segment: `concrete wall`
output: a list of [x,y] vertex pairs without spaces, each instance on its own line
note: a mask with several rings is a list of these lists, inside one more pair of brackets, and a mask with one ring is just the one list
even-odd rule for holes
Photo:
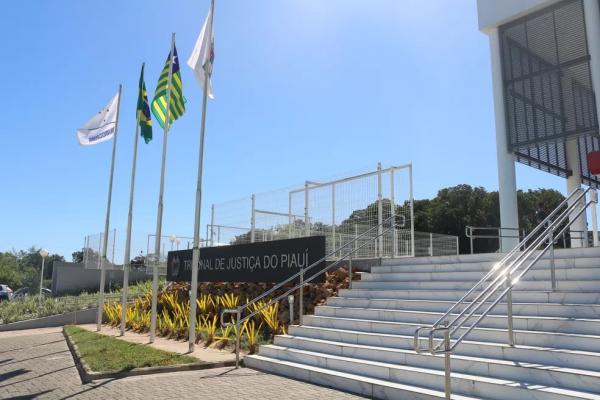
[[[77,293],[83,291],[99,291],[100,270],[92,269],[85,269],[82,263],[55,262],[53,266],[52,287],[51,287],[53,295],[68,293]],[[115,285],[121,287],[123,279],[123,270],[106,270],[106,285],[105,290]],[[140,281],[152,279],[151,275],[147,275],[144,270],[130,270],[130,283]]]
[[34,319],[6,324],[0,324],[0,332],[8,331],[43,328],[48,327],[54,327],[63,326],[67,324],[83,324],[94,323],[96,320],[97,308],[71,312],[63,314]]

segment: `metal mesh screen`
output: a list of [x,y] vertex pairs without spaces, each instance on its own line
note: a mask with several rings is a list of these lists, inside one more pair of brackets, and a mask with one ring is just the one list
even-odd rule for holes
[[510,149],[516,154],[518,162],[564,177],[570,175],[566,160],[565,140],[570,137],[578,141],[581,162],[580,167],[583,181],[593,185],[600,183],[587,170],[587,152],[598,148],[598,124],[589,63],[590,59],[585,30],[583,4],[581,0],[565,0],[501,27],[500,31],[508,141]]
[[308,181],[304,184],[261,194],[257,194],[245,199],[214,205],[207,235],[216,244],[234,244],[321,235],[326,237],[326,249],[328,253],[347,243],[391,217],[393,211],[396,221],[403,226],[392,233],[384,235],[380,241],[371,240],[379,233],[373,229],[371,237],[362,237],[358,246],[364,245],[359,251],[358,257],[366,258],[381,256],[412,256],[411,209],[411,166],[383,168],[327,181]]
[[[83,259],[84,267],[88,269],[100,269],[102,266],[102,255],[104,240],[104,233],[89,234],[84,238]],[[117,233],[115,229],[108,231],[108,237],[105,269],[122,269],[122,254],[116,240]]]

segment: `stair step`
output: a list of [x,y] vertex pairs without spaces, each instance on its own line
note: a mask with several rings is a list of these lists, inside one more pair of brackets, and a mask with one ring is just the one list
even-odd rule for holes
[[[448,263],[424,264],[385,264],[381,266],[371,266],[371,273],[402,272],[488,272],[497,260],[489,260],[480,262]],[[595,268],[600,266],[600,259],[597,257],[587,257],[583,258],[555,258],[555,268],[573,268],[582,269]],[[549,259],[541,259],[535,265],[535,269],[550,269],[551,263]]]
[[[357,288],[354,281],[352,289],[341,289],[339,292],[339,297],[383,299],[433,300],[443,300],[456,302],[465,295],[466,291],[462,290],[432,289],[427,290],[419,289],[405,290]],[[577,291],[553,291],[549,290],[529,291],[522,291],[517,287],[512,291],[513,302],[534,303],[552,303],[575,304],[600,304],[600,289],[593,293],[588,293]],[[476,294],[481,293],[476,290]]]
[[[392,281],[396,282],[413,281],[429,281],[433,282],[442,281],[471,281],[476,282],[483,278],[488,271],[479,271],[465,272],[459,271],[437,272],[377,272],[371,271],[371,273],[365,273],[361,274],[361,281]],[[560,282],[564,281],[587,280],[600,280],[600,268],[555,268],[555,274],[556,280]],[[536,264],[535,269],[530,270],[522,281],[551,281],[551,269],[538,269]]]
[[[554,365],[562,368],[583,369],[600,373],[600,353],[589,352],[521,345],[513,347],[504,342],[480,342],[466,339],[456,349],[454,354],[469,357],[479,357],[519,363],[546,365]],[[336,329],[303,325],[303,326],[289,326],[289,334],[294,336],[359,345],[381,347],[394,349],[413,350],[414,346],[414,335],[405,335],[374,333],[347,329]],[[423,349],[427,345],[426,340],[422,338],[421,342]]]
[[[366,308],[439,312],[445,313],[451,307],[455,304],[455,301],[431,300],[391,299],[336,297],[329,297],[326,303],[328,306],[362,308]],[[600,305],[592,304],[571,304],[549,303],[519,303],[513,302],[513,315],[533,315],[541,317],[583,318],[596,319],[600,319]],[[500,303],[491,311],[491,315],[506,315],[507,308],[505,303]],[[456,310],[459,311],[465,307],[461,306]],[[486,302],[486,306],[492,304]]]
[[[384,380],[411,386],[422,387],[432,390],[443,391],[445,382],[443,371],[404,365],[396,365],[382,362],[365,360],[296,349],[292,349],[274,345],[261,346],[260,355],[274,359],[302,364],[329,370]],[[504,400],[508,398],[531,399],[538,399],[541,391],[547,398],[558,399],[594,399],[595,395],[588,393],[576,392],[572,390],[509,380],[486,377],[453,372],[451,379],[452,392],[457,394],[484,395],[489,399]]]
[[[477,282],[477,280],[467,281],[390,281],[386,280],[376,281],[361,281],[353,281],[353,288],[360,289],[412,290],[416,289],[435,290],[458,290],[464,293],[472,288]],[[572,291],[597,293],[600,286],[600,280],[559,280],[557,283],[557,289],[561,291]],[[516,282],[515,289],[520,291],[529,290],[550,290],[552,286],[550,281],[525,281]]]
[[[531,383],[550,386],[558,385],[562,388],[578,391],[585,387],[587,392],[600,394],[600,372],[590,371],[552,366],[484,358],[470,356],[452,355],[452,372],[484,376],[489,375],[496,378],[510,380],[523,380]],[[432,355],[428,353],[417,353],[412,350],[399,349],[353,344],[287,335],[277,335],[274,344],[283,348],[295,349],[371,361],[378,361],[396,365],[409,365],[421,368],[444,370],[444,359],[442,355]]]
[[[314,326],[338,329],[351,329],[368,332],[407,335],[413,335],[415,330],[424,324],[405,322],[394,322],[352,318],[333,317],[313,315],[304,316],[304,324]],[[515,344],[520,345],[546,347],[596,352],[600,352],[600,336],[575,334],[555,333],[538,331],[514,330]],[[478,327],[471,331],[468,337],[472,340],[487,342],[501,343],[507,340],[507,329],[484,328]],[[467,330],[465,326],[461,331]]]
[[[338,307],[326,305],[316,307],[314,315],[321,316],[361,319],[392,322],[408,322],[423,325],[431,325],[440,319],[445,314],[440,312],[367,308]],[[581,319],[571,318],[526,316],[514,315],[513,320],[513,326],[515,330],[532,331],[547,331],[557,333],[563,333],[587,335],[600,334],[600,319]],[[508,322],[506,315],[489,315],[480,322],[478,326],[484,328],[506,329]],[[450,318],[459,315],[453,312]],[[475,314],[474,318],[480,315]]]
[[[372,398],[391,399],[432,400],[444,399],[445,395],[443,391],[434,390],[391,382],[387,380],[371,378],[359,375],[331,370],[293,362],[280,360],[259,355],[245,356],[244,362],[246,366],[301,380],[358,394]],[[485,400],[485,397],[472,397],[457,395],[452,395],[453,400]]]

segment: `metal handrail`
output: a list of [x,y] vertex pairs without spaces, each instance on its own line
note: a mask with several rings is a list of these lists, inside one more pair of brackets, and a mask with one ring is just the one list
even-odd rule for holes
[[[467,225],[469,226],[465,226],[465,236],[470,240],[470,253],[474,255],[474,240],[479,239],[493,239],[500,240],[503,238],[511,238],[520,240],[527,235],[527,231],[523,228],[487,227],[480,227]],[[571,241],[575,240],[580,240],[584,243],[586,231],[573,230],[569,230],[569,234],[571,238]],[[475,233],[477,231],[496,231],[496,234],[483,233],[479,234]],[[564,231],[562,235],[563,242],[563,246],[566,247],[566,239]],[[516,231],[516,234],[503,234],[502,231]],[[574,233],[580,234],[579,237],[574,237]]]
[[[299,307],[299,324],[302,325],[303,313],[303,287],[315,278],[324,273],[348,258],[349,262],[349,276],[351,285],[352,269],[352,255],[372,242],[389,232],[398,228],[398,224],[394,221],[391,225],[386,227],[396,216],[393,215],[347,242],[315,262],[279,283],[248,302],[233,309],[226,309],[222,311],[220,317],[222,326],[236,326],[236,368],[239,367],[239,353],[240,347],[241,327],[243,323],[270,306],[284,298],[296,290],[300,289]],[[253,310],[248,314],[242,317],[243,311],[254,305],[277,290],[297,279],[299,278],[300,282],[280,295],[272,298],[261,306],[255,306]],[[336,260],[324,268],[305,279],[305,273],[326,261],[332,257],[350,247],[350,249]],[[378,232],[376,235],[369,238],[359,246],[354,246],[354,244],[368,234],[374,232]],[[228,323],[224,322],[224,314],[236,314],[236,321]],[[385,227],[380,233],[379,227]]]
[[[446,398],[450,400],[450,355],[454,350],[464,339],[492,310],[502,299],[507,298],[508,333],[510,345],[514,345],[514,340],[512,310],[512,288],[537,262],[547,251],[551,248],[551,273],[552,289],[556,290],[556,284],[554,258],[554,238],[563,234],[588,207],[593,204],[592,213],[593,231],[597,231],[596,213],[597,195],[595,189],[587,188],[586,190],[576,189],[562,202],[531,232],[501,260],[495,264],[490,271],[441,317],[432,326],[423,326],[416,328],[414,336],[414,349],[418,354],[428,350],[431,354],[445,353]],[[496,298],[458,338],[451,342],[451,337],[461,329],[505,284],[505,288]],[[429,330],[427,350],[420,349],[421,330]],[[467,299],[474,292],[486,284],[476,298],[467,303]],[[434,342],[438,332],[443,332],[444,338],[436,346]],[[466,307],[449,321],[452,312],[462,305]],[[543,247],[529,264],[527,260],[537,251],[541,244]],[[590,200],[585,203],[585,196],[590,191]],[[598,241],[595,236],[594,242],[595,246]],[[558,214],[554,220],[551,219]],[[520,252],[521,247],[525,249]]]

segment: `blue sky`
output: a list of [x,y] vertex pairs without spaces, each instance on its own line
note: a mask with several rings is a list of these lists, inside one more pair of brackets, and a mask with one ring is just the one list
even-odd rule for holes
[[[203,228],[212,204],[349,171],[375,167],[378,161],[388,165],[414,162],[415,198],[430,198],[442,187],[464,183],[497,190],[495,140],[488,38],[478,30],[475,0],[361,0],[217,0],[215,22],[216,50],[213,84],[216,99],[208,105],[203,208]],[[11,2],[3,7],[1,51],[6,61],[0,65],[5,90],[0,102],[4,120],[0,127],[1,146],[0,251],[40,246],[70,258],[71,252],[82,247],[84,234],[103,230],[111,147],[110,143],[85,148],[78,145],[74,131],[105,104],[122,82],[123,88],[111,225],[122,231],[126,224],[138,76],[141,63],[146,62],[146,83],[151,96],[167,55],[171,32],[177,33],[177,48],[182,61],[188,58],[208,9],[209,0],[121,1],[40,0],[28,2]],[[188,112],[172,126],[168,150],[163,233],[192,233],[201,101],[201,92],[189,68],[182,66],[182,77]],[[134,255],[155,229],[162,135],[155,122],[155,139],[148,146],[140,142],[134,225]],[[551,187],[565,192],[564,180],[518,164],[517,179],[519,188]]]

